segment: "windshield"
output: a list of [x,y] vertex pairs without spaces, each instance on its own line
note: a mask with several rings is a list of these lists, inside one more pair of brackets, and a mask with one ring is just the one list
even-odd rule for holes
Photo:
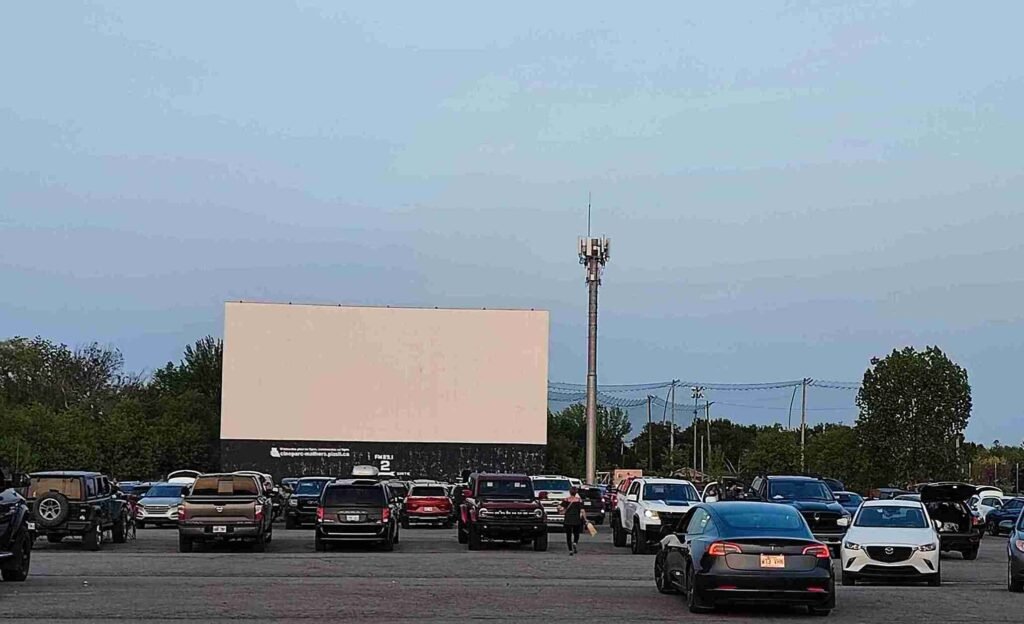
[[854,526],[860,527],[877,528],[928,528],[928,523],[923,509],[917,507],[895,506],[870,506],[861,508],[860,512],[857,516]]
[[55,491],[60,493],[69,499],[74,500],[82,500],[82,482],[80,478],[74,477],[32,477],[26,498],[35,498],[50,491]]
[[255,478],[241,475],[226,475],[224,476],[208,476],[200,477],[195,483],[191,493],[194,496],[220,496],[243,495],[255,496],[259,494],[259,489]]
[[863,501],[862,497],[854,493],[838,493],[835,497],[840,504],[847,505],[860,505]]
[[[774,506],[767,508],[759,505],[756,511],[741,508],[727,509],[719,509],[719,515],[723,523],[722,532],[723,537],[791,537],[803,539],[814,539],[804,519],[794,508],[787,506]],[[735,503],[740,506],[745,503]]]
[[791,481],[779,480],[772,480],[769,486],[769,497],[773,500],[799,500],[803,501],[818,500],[833,501],[833,496],[831,491],[823,482],[810,480],[795,480]]
[[498,498],[508,498],[533,499],[533,487],[529,480],[524,479],[520,480],[506,479],[481,479],[478,483],[477,492],[479,496]]
[[447,495],[446,490],[441,486],[414,486],[410,491],[410,497],[446,497]]
[[300,495],[319,496],[322,492],[328,480],[301,480],[296,485],[294,491],[294,495]]
[[537,491],[569,491],[571,487],[571,482],[567,479],[533,479],[533,488]]
[[161,485],[152,487],[145,493],[145,498],[179,498],[183,496],[183,490],[187,489],[180,485]]
[[695,488],[692,485],[684,483],[649,483],[644,485],[643,496],[644,500],[651,501],[662,501],[670,504],[674,503],[695,502],[700,500]]
[[368,506],[385,507],[387,503],[383,490],[378,486],[358,486],[346,485],[344,486],[333,486],[326,489],[324,493],[324,506]]

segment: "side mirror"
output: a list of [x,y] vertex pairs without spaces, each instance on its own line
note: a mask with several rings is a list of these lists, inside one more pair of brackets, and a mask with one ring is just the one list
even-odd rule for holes
[[719,501],[718,497],[713,495],[706,496],[704,502],[707,503],[715,503]]
[[463,488],[462,493],[463,498],[471,498],[472,496],[472,491],[468,489],[464,489]]
[[638,500],[638,495],[636,494],[631,494],[627,495],[627,500],[631,502],[637,502]]

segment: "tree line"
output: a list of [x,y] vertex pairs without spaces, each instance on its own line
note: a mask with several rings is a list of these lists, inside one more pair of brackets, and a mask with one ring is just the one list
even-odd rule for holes
[[[16,338],[0,341],[0,465],[25,471],[49,469],[98,469],[120,479],[152,478],[180,468],[218,470],[223,342],[208,335],[185,348],[181,358],[145,376],[126,372],[119,350],[94,344],[75,349],[41,338]],[[1015,488],[1017,464],[1024,463],[1024,448],[995,443],[988,448],[962,440],[971,410],[971,393],[966,371],[934,346],[918,351],[909,347],[871,361],[856,400],[860,411],[855,425],[823,424],[807,429],[804,453],[804,471],[838,478],[857,490],[943,479],[963,479]],[[764,472],[795,472],[801,470],[800,434],[779,426],[743,425],[718,417],[709,423],[697,422],[701,437],[710,425],[711,446],[704,459],[708,474],[748,477]],[[649,423],[634,437],[625,411],[601,406],[598,411],[598,469],[640,467],[651,473],[666,474],[693,464],[693,425],[675,426],[674,451],[670,451],[671,424]],[[548,413],[547,472],[574,475],[584,474],[585,412],[582,405]]]

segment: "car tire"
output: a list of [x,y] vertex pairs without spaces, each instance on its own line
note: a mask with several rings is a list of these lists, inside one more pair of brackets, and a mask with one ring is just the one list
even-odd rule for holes
[[1011,563],[1008,560],[1007,565],[1007,588],[1010,593],[1020,593],[1024,592],[1024,580],[1015,580],[1013,577],[1013,572]]
[[410,524],[408,519],[402,519],[401,523],[401,528],[405,529],[409,529],[410,528]]
[[127,526],[126,528],[127,520],[123,514],[115,521],[111,530],[112,532],[112,539],[113,543],[120,544],[126,543],[127,539]]
[[713,607],[705,605],[696,587],[695,574],[692,565],[688,565],[687,570],[687,587],[686,598],[688,610],[692,613],[698,614],[703,613],[707,613],[713,610]]
[[12,550],[12,556],[4,568],[0,568],[0,577],[6,582],[24,582],[28,577],[31,561],[32,540],[26,529],[16,542]]
[[543,552],[548,550],[549,537],[546,532],[541,535],[537,536],[533,541],[533,550],[539,552]]
[[381,549],[385,552],[393,552],[396,542],[394,537],[389,537],[384,539],[381,543]]
[[673,594],[678,593],[669,576],[667,568],[665,564],[664,557],[660,553],[655,557],[654,572],[656,586],[659,592],[663,594]]
[[83,534],[82,539],[83,547],[90,551],[98,551],[102,548],[103,534],[101,525],[97,523],[94,527],[88,530]]
[[832,609],[826,608],[808,607],[808,611],[811,616],[820,616],[822,617],[830,615]]
[[972,561],[977,559],[979,547],[975,546],[975,547],[962,551],[961,552],[962,556],[964,560]]
[[70,505],[67,497],[58,492],[49,492],[38,497],[34,502],[32,506],[32,514],[37,525],[44,528],[52,528],[62,525],[67,519],[70,514]]
[[458,543],[463,545],[468,543],[468,536],[464,526],[460,521],[457,527],[457,535]]
[[482,550],[482,541],[479,532],[474,526],[470,526],[468,532],[468,549],[472,551]]
[[631,550],[633,554],[640,555],[647,553],[647,549],[646,536],[640,527],[639,519],[634,519],[632,534],[632,539]]
[[315,535],[314,548],[316,552],[326,552],[327,548],[327,545],[325,541],[321,539],[319,532],[318,530]]
[[854,574],[843,571],[841,573],[841,586],[856,586],[856,578]]
[[941,572],[937,572],[931,575],[930,575],[927,581],[928,586],[933,587],[941,587]]
[[179,553],[191,553],[194,547],[194,543],[191,537],[186,536],[179,533],[178,542],[178,549]]
[[989,522],[989,531],[990,535],[999,537],[1000,533],[998,525],[994,522]]
[[621,526],[620,523],[613,519],[611,524],[613,533],[613,543],[615,547],[625,547],[627,544],[627,535],[625,531]]
[[449,531],[452,527],[452,522],[450,521],[445,521],[442,526],[443,529],[448,529]]

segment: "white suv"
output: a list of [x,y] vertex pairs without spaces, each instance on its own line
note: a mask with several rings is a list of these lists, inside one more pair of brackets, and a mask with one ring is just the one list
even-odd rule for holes
[[539,475],[530,477],[533,485],[535,495],[543,506],[546,516],[546,522],[549,527],[561,527],[564,522],[564,513],[560,508],[561,502],[569,496],[572,485],[569,478],[561,475]]
[[692,505],[700,502],[700,497],[691,482],[679,479],[659,478],[638,478],[633,480],[625,494],[617,493],[617,504],[615,512],[611,519],[614,545],[621,547],[626,546],[627,535],[631,537],[632,553],[637,554],[647,553],[650,544],[659,542],[662,538],[662,527],[673,528]]
[[843,540],[840,559],[842,567],[841,579],[842,585],[854,585],[858,579],[904,579],[925,581],[933,587],[941,584],[939,539],[925,506],[921,502],[904,500],[876,500],[863,502]]

